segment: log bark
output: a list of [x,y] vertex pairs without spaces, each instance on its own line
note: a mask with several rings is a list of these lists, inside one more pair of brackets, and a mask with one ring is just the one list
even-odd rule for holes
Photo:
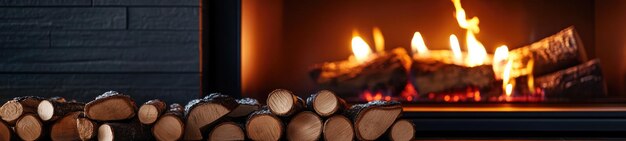
[[314,141],[319,140],[322,133],[322,122],[321,118],[314,113],[309,111],[304,111],[297,114],[292,118],[287,126],[286,135],[287,133],[287,138],[288,140],[299,141]]
[[412,70],[412,82],[419,95],[426,95],[430,93],[437,93],[453,91],[465,91],[469,87],[477,88],[483,90],[487,90],[495,86],[495,75],[491,65],[484,65],[472,67],[468,67],[451,64],[447,64],[436,61],[431,62],[427,61],[417,61],[413,63]]
[[237,102],[239,104],[229,115],[228,113],[228,117],[237,118],[246,117],[251,113],[258,110],[261,106],[257,100],[252,98],[241,98],[243,99],[238,99]]
[[154,140],[154,139],[150,131],[150,126],[144,125],[135,120],[130,122],[124,123],[119,122],[115,123],[106,123],[101,125],[98,129],[98,140],[101,141],[139,141],[143,141]]
[[324,123],[323,130],[323,134],[324,140],[329,141],[350,141],[354,140],[354,131],[352,123],[348,118],[342,115],[336,115],[329,117]]
[[50,136],[53,141],[72,141],[81,140],[81,139],[78,128],[77,123],[78,118],[81,113],[82,112],[72,112],[63,117],[58,120],[53,124],[50,132]]
[[588,61],[582,41],[580,39],[578,34],[573,26],[565,29],[553,35],[543,39],[530,45],[515,49],[509,52],[509,59],[513,62],[513,67],[511,72],[511,76],[515,77],[529,74],[527,66],[528,62],[534,61],[534,65],[532,68],[532,73],[536,76],[540,76],[577,65],[582,63]]
[[603,77],[601,69],[599,60],[595,59],[582,64],[559,71],[550,74],[535,78],[535,85],[541,88],[543,93],[545,97],[550,98],[555,98],[575,100],[585,100],[589,98],[605,97],[607,95],[606,84]]
[[143,124],[149,124],[147,125],[154,123],[159,117],[159,116],[163,114],[167,107],[166,108],[166,103],[161,100],[157,99],[156,99],[145,102],[139,109],[138,114],[139,121]]
[[280,119],[271,112],[267,107],[264,107],[259,110],[252,113],[249,117],[247,121],[245,129],[248,136],[251,140],[259,140],[276,141],[280,139],[283,135],[284,126]]
[[237,103],[235,99],[231,97],[217,93],[214,93],[209,95],[202,99],[198,99],[190,101],[185,108],[186,116],[187,120],[185,124],[185,129],[184,140],[199,140],[203,139],[203,133],[207,133],[206,132],[209,125],[214,123],[225,116],[232,111],[237,107]]
[[70,113],[78,111],[82,111],[84,109],[85,103],[71,102],[66,102],[65,99],[53,98],[46,100],[42,100],[39,104],[37,110],[37,112],[42,121],[55,121],[60,118]]
[[387,130],[396,120],[400,116],[402,109],[399,102],[391,101],[373,101],[365,104],[358,104],[354,105],[345,113],[354,123],[355,133],[358,140],[375,140],[384,134]]
[[307,104],[307,108],[312,111],[316,112],[318,114],[322,117],[327,117],[333,115],[334,113],[338,113],[344,111],[347,106],[346,101],[341,98],[337,96],[334,92],[327,90],[322,90],[314,94],[313,94],[307,98],[306,102]]
[[156,139],[162,141],[176,141],[181,139],[184,133],[185,126],[184,123],[184,107],[183,107],[177,103],[172,103],[166,113],[163,114],[155,123],[152,129],[152,132]]
[[23,140],[30,141],[41,140],[45,140],[45,137],[47,133],[49,133],[48,129],[38,117],[38,116],[32,113],[27,113],[22,116],[22,117],[18,119],[15,125],[14,129],[17,135]]
[[415,131],[414,124],[410,121],[405,119],[401,119],[397,121],[390,127],[390,128],[387,134],[387,135],[391,141],[409,141],[414,139]]
[[78,133],[80,140],[85,141],[91,140],[96,138],[98,133],[97,130],[99,126],[100,125],[96,122],[91,120],[92,119],[87,118],[84,112],[80,112],[77,118],[76,123]]
[[13,126],[18,119],[19,118],[23,115],[27,113],[37,113],[37,108],[38,104],[45,98],[33,96],[24,96],[22,97],[17,97],[7,102],[3,105],[0,108],[0,117],[10,125]]
[[90,119],[102,121],[109,121],[124,120],[129,119],[135,116],[137,108],[133,99],[131,99],[129,95],[124,95],[115,91],[109,91],[99,96],[94,100],[86,104],[84,110],[85,113]]
[[19,138],[14,132],[11,126],[9,125],[4,121],[0,121],[0,140],[7,141],[18,141],[19,139]]
[[286,117],[303,110],[305,107],[304,101],[299,97],[295,95],[291,91],[283,89],[277,89],[271,92],[270,92],[268,96],[267,103],[269,110],[276,115]]
[[389,91],[392,93],[397,94],[401,92],[406,84],[408,79],[407,76],[409,68],[411,65],[411,58],[404,48],[396,48],[390,52],[382,54],[378,54],[371,60],[362,63],[358,63],[354,60],[331,62],[315,65],[309,72],[312,79],[323,89],[328,89],[345,96],[358,97],[363,90],[382,91]]
[[245,140],[246,138],[245,133],[243,130],[241,125],[237,123],[233,122],[222,122],[214,127],[210,132],[208,140],[211,141],[228,141],[241,140]]

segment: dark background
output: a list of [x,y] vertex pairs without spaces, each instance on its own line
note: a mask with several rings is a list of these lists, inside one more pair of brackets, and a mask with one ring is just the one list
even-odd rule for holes
[[17,96],[30,95],[47,96],[61,96],[82,101],[88,101],[108,90],[115,90],[131,95],[139,103],[156,97],[171,102],[185,103],[200,94],[199,11],[200,2],[196,0],[0,0],[0,99],[4,100]]
[[[371,32],[373,26],[379,26],[385,38],[385,46],[387,50],[398,47],[410,48],[410,41],[415,31],[420,31],[429,49],[449,49],[448,35],[455,34],[462,40],[465,36],[464,30],[459,27],[453,15],[454,7],[450,0],[394,0],[390,1],[370,0],[325,0],[307,1],[273,0],[260,2],[253,0],[242,0],[242,87],[243,95],[264,99],[267,93],[276,88],[286,88],[294,91],[301,96],[305,96],[318,90],[307,73],[311,65],[328,61],[346,60],[351,53],[350,42],[353,30],[357,30],[370,46],[374,47]],[[542,39],[570,26],[575,26],[583,41],[587,53],[590,58],[600,58],[602,67],[611,96],[626,96],[625,86],[626,75],[626,44],[624,40],[626,36],[626,21],[625,1],[613,0],[463,0],[462,4],[469,18],[476,16],[480,19],[480,33],[476,36],[485,46],[489,53],[493,53],[496,47],[504,44],[512,48],[518,48]]]

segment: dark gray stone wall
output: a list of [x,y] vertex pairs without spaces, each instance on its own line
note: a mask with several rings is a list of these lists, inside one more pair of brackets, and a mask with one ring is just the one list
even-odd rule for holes
[[199,40],[200,0],[0,0],[0,98],[2,102],[17,96],[34,95],[47,97],[60,96],[81,101],[89,101],[105,91],[114,90],[130,95],[139,103],[155,98],[163,99],[169,102],[176,102],[184,104],[189,100],[200,96],[200,57]]

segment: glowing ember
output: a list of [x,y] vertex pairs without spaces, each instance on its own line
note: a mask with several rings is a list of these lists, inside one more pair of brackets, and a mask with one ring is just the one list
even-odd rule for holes
[[465,63],[468,67],[471,67],[485,64],[487,60],[488,55],[482,43],[476,39],[474,34],[478,34],[480,30],[478,26],[479,20],[476,16],[470,19],[466,19],[466,15],[464,10],[461,5],[460,0],[451,0],[454,4],[456,13],[455,14],[458,23],[460,27],[467,30],[466,34],[466,38],[467,50],[468,54]]
[[371,50],[369,45],[359,36],[356,36],[352,38],[352,50],[357,61],[361,63],[367,61],[369,58],[370,54],[372,54],[372,50]]
[[373,37],[375,45],[376,51],[377,52],[384,52],[385,48],[384,45],[385,43],[384,38],[381,31],[378,27],[374,27],[373,30]]
[[528,77],[527,83],[528,87],[530,93],[532,94],[536,93],[534,91],[535,88],[534,87],[534,77],[532,73],[532,72],[534,65],[534,60],[530,60],[527,65],[527,71],[529,72]]
[[428,48],[426,46],[422,36],[420,33],[421,32],[415,32],[413,37],[411,41],[411,44],[412,50],[418,54],[418,56],[427,56],[428,54]]

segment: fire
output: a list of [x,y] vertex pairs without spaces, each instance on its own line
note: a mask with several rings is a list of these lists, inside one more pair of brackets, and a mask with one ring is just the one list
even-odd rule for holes
[[372,51],[369,45],[359,36],[354,36],[352,39],[352,50],[357,61],[360,63],[367,61],[372,53]]
[[457,36],[453,34],[451,34],[449,38],[450,42],[450,46],[454,56],[454,60],[456,64],[457,63],[461,62],[463,58],[459,42]]
[[512,61],[510,60],[506,63],[502,77],[503,83],[503,89],[505,90],[505,94],[508,96],[511,96],[514,85],[514,81],[511,81],[511,75],[512,65]]
[[412,50],[418,54],[420,56],[427,56],[428,54],[428,48],[426,46],[422,36],[420,33],[421,32],[415,32],[413,37],[411,41],[411,46]]
[[506,65],[508,58],[509,54],[508,47],[505,45],[498,47],[495,52],[493,59],[493,69],[496,75],[496,79],[501,79],[503,78],[502,74],[503,70],[502,66]]
[[451,0],[454,4],[456,13],[455,12],[455,16],[460,27],[467,30],[466,34],[466,38],[467,50],[468,54],[465,63],[468,67],[478,66],[486,63],[487,59],[487,53],[482,43],[476,39],[475,34],[478,34],[480,30],[478,25],[480,20],[476,17],[472,17],[471,19],[466,19],[466,14],[464,10],[461,5],[460,0]]
[[385,42],[381,31],[378,27],[374,27],[373,30],[373,37],[375,45],[376,51],[377,52],[384,52],[385,47],[384,46]]

